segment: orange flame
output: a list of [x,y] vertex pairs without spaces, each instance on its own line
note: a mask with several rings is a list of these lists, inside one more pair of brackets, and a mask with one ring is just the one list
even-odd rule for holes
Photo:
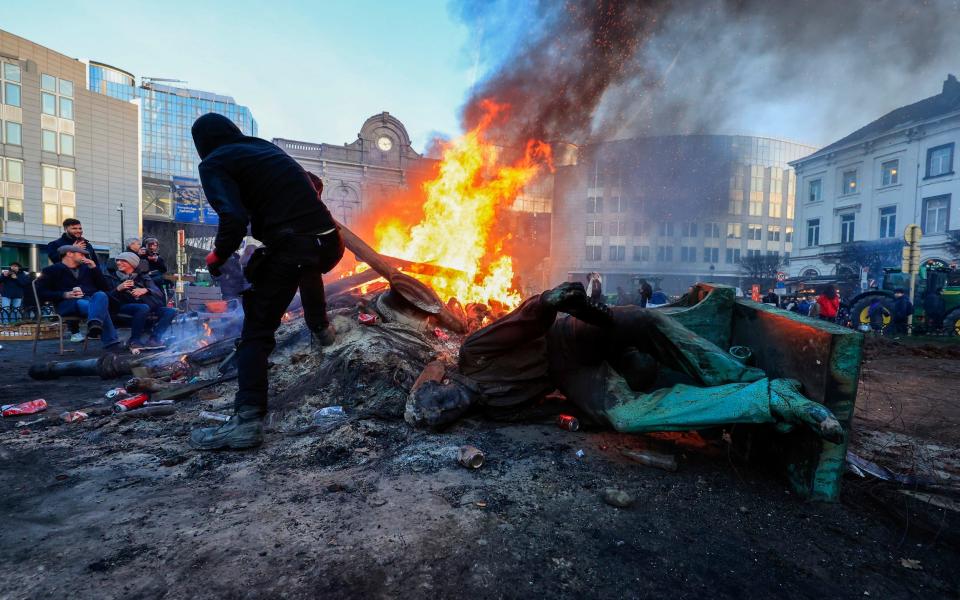
[[459,138],[444,145],[438,176],[422,185],[425,197],[421,222],[411,225],[392,218],[377,223],[374,234],[380,253],[412,261],[435,264],[463,271],[465,276],[452,278],[437,276],[430,278],[429,283],[444,300],[454,296],[463,303],[496,301],[510,308],[517,306],[522,298],[513,286],[513,258],[502,251],[508,235],[494,233],[500,211],[509,207],[527,184],[545,167],[553,169],[550,145],[537,140],[528,140],[522,157],[510,164],[502,165],[502,149],[485,138],[485,132],[495,121],[504,117],[509,107],[489,100],[483,100],[483,117],[476,127]]

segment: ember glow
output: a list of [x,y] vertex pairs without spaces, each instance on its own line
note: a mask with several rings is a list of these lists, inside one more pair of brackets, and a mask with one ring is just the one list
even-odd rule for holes
[[531,180],[545,168],[552,170],[551,146],[538,140],[528,140],[522,157],[509,164],[502,160],[502,149],[486,139],[485,134],[490,126],[506,118],[509,106],[484,99],[482,117],[476,127],[461,137],[444,145],[438,176],[423,184],[424,200],[422,220],[418,223],[405,223],[394,219],[379,222],[374,231],[379,252],[411,261],[434,264],[462,271],[465,275],[461,277],[432,276],[427,281],[444,300],[454,296],[464,304],[478,302],[488,304],[494,301],[512,309],[521,302],[520,294],[513,287],[513,259],[502,250],[508,235],[494,233],[500,213],[508,208]]

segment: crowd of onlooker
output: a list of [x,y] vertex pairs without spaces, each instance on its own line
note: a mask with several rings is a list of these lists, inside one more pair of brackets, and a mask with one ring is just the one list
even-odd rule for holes
[[[63,235],[45,246],[50,263],[37,275],[35,285],[40,303],[50,303],[59,316],[80,318],[67,320],[71,341],[80,342],[86,339],[100,339],[105,351],[117,351],[123,348],[117,330],[118,322],[130,327],[126,347],[132,350],[163,346],[163,339],[177,313],[176,309],[168,306],[168,282],[163,278],[168,268],[159,253],[159,242],[154,238],[130,238],[125,241],[125,249],[114,258],[112,267],[102,265],[91,243],[83,237],[83,227],[79,220],[70,218],[63,222]],[[2,307],[0,314],[4,324],[20,319],[27,307],[35,304],[33,292],[34,281],[19,263],[12,263],[0,276]],[[80,332],[79,319],[86,319],[86,334]]]

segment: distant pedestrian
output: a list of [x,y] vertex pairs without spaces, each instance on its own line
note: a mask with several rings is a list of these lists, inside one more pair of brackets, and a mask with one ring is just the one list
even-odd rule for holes
[[945,303],[942,296],[942,287],[928,293],[924,300],[924,310],[931,332],[942,333],[945,311]]
[[29,276],[22,270],[22,266],[17,262],[13,262],[8,269],[4,269],[0,275],[0,284],[2,284],[2,293],[0,293],[0,300],[2,308],[0,315],[0,321],[7,323],[14,321],[14,317],[22,305],[27,290],[31,285]]
[[587,275],[587,282],[586,291],[589,298],[595,301],[603,301],[602,278],[600,274],[596,272],[592,272]]
[[816,299],[809,299],[808,302],[808,316],[812,318],[820,318],[820,305]]
[[868,310],[868,317],[871,330],[876,334],[881,334],[883,329],[884,315],[885,310],[881,300],[882,297],[878,295],[872,298]]
[[645,279],[641,279],[640,283],[639,296],[639,305],[645,308],[650,301],[652,297],[653,293],[653,288]]
[[908,331],[908,319],[913,314],[914,308],[910,300],[906,297],[905,292],[902,288],[897,288],[894,292],[894,301],[891,314],[891,320],[890,333],[895,336],[906,335]]
[[840,305],[840,299],[835,288],[831,284],[824,287],[823,291],[818,297],[816,302],[819,308],[818,313],[820,319],[830,321],[836,320]]
[[767,304],[771,304],[775,306],[779,306],[779,296],[775,292],[774,288],[770,288],[767,294],[764,295],[762,299],[762,303]]

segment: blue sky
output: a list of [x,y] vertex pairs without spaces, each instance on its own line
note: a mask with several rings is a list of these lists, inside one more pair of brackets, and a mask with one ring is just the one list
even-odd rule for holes
[[340,143],[353,141],[366,117],[387,110],[405,124],[419,152],[435,133],[459,133],[459,110],[476,77],[478,56],[471,49],[467,27],[458,21],[443,0],[317,1],[273,0],[269,2],[191,0],[142,1],[138,0],[32,0],[28,2],[3,2],[0,28],[72,57],[99,60],[139,75],[187,80],[188,86],[233,96],[237,102],[250,107],[259,123],[261,138],[283,137],[316,142]]

